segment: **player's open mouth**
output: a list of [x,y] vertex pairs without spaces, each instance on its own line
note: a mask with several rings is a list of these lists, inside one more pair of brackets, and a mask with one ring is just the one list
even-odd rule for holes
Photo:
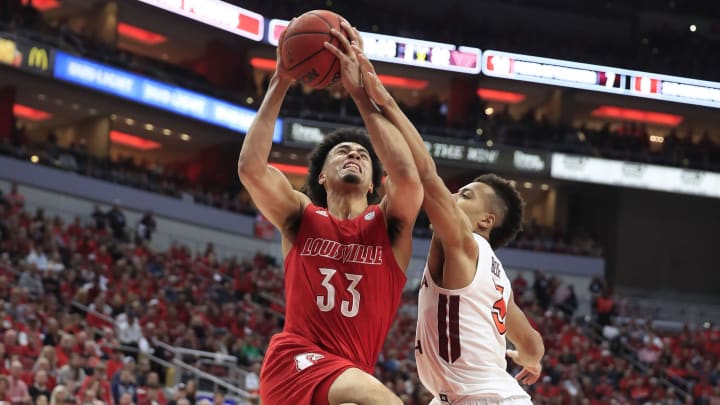
[[344,169],[353,168],[357,171],[362,173],[362,169],[360,165],[354,162],[347,162],[341,167]]

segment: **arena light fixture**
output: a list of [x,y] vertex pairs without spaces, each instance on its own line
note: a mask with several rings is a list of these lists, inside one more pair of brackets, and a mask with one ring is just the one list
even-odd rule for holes
[[[400,76],[378,74],[378,77],[385,86],[413,90],[421,90],[427,87],[429,83],[427,80],[413,79]],[[267,58],[253,57],[250,61],[251,66],[259,70],[268,71],[274,71],[276,67],[276,60]]]
[[269,164],[282,172],[286,174],[301,175],[308,175],[308,167],[306,166],[295,165],[278,163],[271,163]]
[[274,71],[276,66],[276,60],[272,59],[256,57],[252,57],[250,61],[251,66],[257,69],[267,71]]
[[163,35],[123,22],[119,22],[117,25],[117,31],[121,36],[149,45],[155,45],[166,42],[168,38]]
[[[40,11],[45,11],[60,7],[60,2],[57,0],[32,0],[32,6],[36,9]],[[30,0],[22,0],[22,5],[28,5],[30,2]]]
[[591,115],[597,117],[617,119],[640,122],[650,124],[657,124],[674,127],[678,125],[683,121],[684,117],[679,115],[643,110],[625,108],[614,106],[602,105],[591,112]]
[[32,108],[24,105],[18,104],[13,104],[13,114],[17,117],[32,121],[43,121],[52,118],[52,114],[48,113],[48,112]]
[[512,92],[493,89],[483,88],[477,88],[477,95],[481,98],[488,101],[494,101],[512,104],[520,103],[526,99],[526,94]]
[[385,86],[413,90],[421,90],[427,87],[429,82],[427,80],[413,79],[405,77],[388,75],[378,74],[378,77]]
[[110,133],[110,138],[111,142],[122,145],[132,148],[145,151],[157,149],[161,147],[160,143],[123,132],[113,130]]

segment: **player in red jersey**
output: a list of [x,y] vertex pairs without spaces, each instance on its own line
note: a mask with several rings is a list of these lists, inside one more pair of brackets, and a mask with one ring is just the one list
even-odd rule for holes
[[[260,392],[263,405],[288,404],[400,404],[401,400],[372,375],[377,358],[397,310],[406,278],[404,271],[411,257],[412,228],[422,201],[422,188],[408,147],[398,130],[373,106],[360,81],[358,61],[349,41],[360,42],[359,35],[345,26],[345,35],[333,32],[341,41],[341,49],[325,44],[341,61],[343,86],[353,99],[363,119],[369,136],[354,130],[338,130],[317,147],[311,155],[305,194],[294,190],[280,171],[268,165],[274,127],[284,96],[293,82],[282,66],[279,49],[277,67],[256,117],[245,138],[238,162],[239,177],[263,215],[281,231],[285,269],[286,316],[284,330],[272,337],[261,371]],[[378,193],[383,173],[380,161],[385,164],[388,176],[384,184],[384,197],[380,200]]]

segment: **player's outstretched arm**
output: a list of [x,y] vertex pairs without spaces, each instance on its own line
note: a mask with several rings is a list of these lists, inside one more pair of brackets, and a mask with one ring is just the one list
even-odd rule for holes
[[516,363],[524,367],[516,377],[517,380],[524,384],[534,384],[540,376],[542,371],[541,361],[544,354],[544,344],[541,335],[532,327],[523,311],[517,306],[511,294],[508,307],[506,319],[507,331],[507,337],[517,350],[508,350],[507,355]]
[[309,198],[303,194],[294,190],[285,176],[277,169],[267,164],[272,145],[272,139],[277,118],[284,98],[293,81],[283,70],[278,51],[277,69],[271,80],[263,101],[244,139],[238,162],[238,174],[241,181],[250,194],[255,204],[269,221],[273,223],[287,237],[285,230],[288,218],[298,214],[309,202]]
[[350,42],[358,43],[362,40],[346,22],[341,22],[345,34],[333,29],[333,35],[340,41],[339,48],[328,42],[324,45],[340,59],[343,85],[353,99],[361,115],[367,129],[373,147],[388,174],[388,178],[385,183],[385,196],[382,203],[388,216],[400,222],[400,237],[395,240],[405,245],[401,249],[406,257],[396,257],[403,268],[409,262],[412,228],[422,203],[422,188],[412,155],[398,128],[375,108],[362,86],[359,62]]
[[438,174],[435,163],[418,131],[380,81],[375,73],[373,66],[357,45],[354,49],[360,63],[365,90],[374,102],[381,107],[383,113],[399,130],[408,145],[417,168],[424,190],[424,197],[423,206],[433,226],[434,233],[442,242],[446,255],[453,255],[460,250],[468,257],[475,259],[477,254],[477,247],[472,237],[472,226],[456,204],[452,195]]

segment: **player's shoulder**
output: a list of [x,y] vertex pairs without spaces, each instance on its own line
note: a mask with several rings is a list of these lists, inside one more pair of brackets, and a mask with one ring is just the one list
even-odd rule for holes
[[494,252],[488,240],[484,237],[483,236],[473,232],[473,237],[476,242],[481,253],[485,253],[490,252],[494,255]]

